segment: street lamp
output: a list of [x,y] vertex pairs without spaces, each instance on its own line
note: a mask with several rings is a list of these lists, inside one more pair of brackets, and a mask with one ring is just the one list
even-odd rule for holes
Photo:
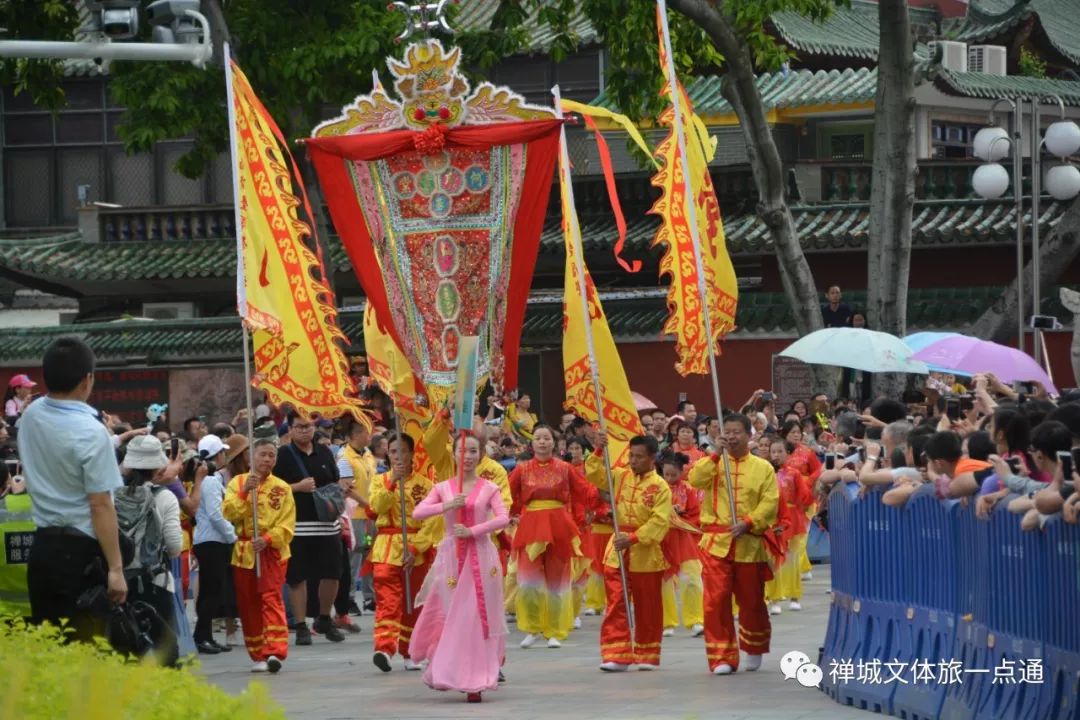
[[1021,151],[1022,125],[1018,103],[1010,99],[998,99],[992,106],[989,120],[990,126],[979,131],[973,140],[973,150],[976,156],[988,163],[977,168],[972,179],[973,190],[980,196],[986,198],[995,198],[1003,195],[1008,186],[1008,175],[1004,168],[996,162],[1006,157],[1010,148],[1010,133],[995,124],[995,113],[1000,104],[1009,104],[1012,109],[1012,142],[1014,171],[1017,177],[1014,187],[1014,200],[1017,214],[1016,233],[1017,279],[1017,341],[1019,350],[1024,351],[1024,338],[1023,307],[1024,303],[1023,280],[1024,255],[1023,249],[1022,194],[1020,178],[1022,174],[1022,156]]
[[[1033,287],[1032,316],[1039,316],[1041,303],[1040,256],[1040,205],[1043,177],[1041,166],[1042,147],[1052,155],[1061,159],[1061,163],[1049,169],[1045,177],[1046,190],[1057,201],[1068,201],[1080,195],[1080,170],[1067,162],[1066,158],[1080,151],[1080,129],[1075,122],[1066,119],[1064,103],[1059,96],[1031,98],[1031,216]],[[1018,348],[1024,349],[1023,278],[1023,213],[1022,118],[1024,98],[997,100],[991,110],[990,127],[979,130],[973,141],[973,153],[987,163],[977,168],[972,179],[973,190],[982,198],[995,198],[1003,195],[1008,185],[1008,172],[997,162],[1008,154],[1010,136],[1003,128],[995,127],[994,112],[1000,103],[1009,103],[1013,110],[1013,135],[1014,193],[1017,223],[1017,278]],[[1048,101],[1056,103],[1060,109],[1060,119],[1051,125],[1040,140],[1040,105]],[[1041,342],[1034,342],[1034,356],[1037,362],[1042,362],[1043,349]]]

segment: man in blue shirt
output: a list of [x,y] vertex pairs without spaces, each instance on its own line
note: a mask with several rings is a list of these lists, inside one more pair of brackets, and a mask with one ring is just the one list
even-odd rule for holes
[[59,338],[48,347],[43,358],[43,376],[49,394],[28,406],[19,422],[18,446],[37,529],[28,564],[28,584],[33,621],[58,623],[69,618],[77,639],[88,639],[102,631],[105,619],[77,606],[79,597],[87,590],[105,583],[109,601],[122,604],[127,594],[112,492],[123,485],[109,433],[87,402],[93,388],[96,357],[90,347],[75,337]]

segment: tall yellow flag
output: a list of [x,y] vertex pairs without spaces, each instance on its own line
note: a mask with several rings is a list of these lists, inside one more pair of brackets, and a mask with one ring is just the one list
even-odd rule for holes
[[[684,88],[676,79],[674,89],[668,81],[662,91],[674,103],[660,115],[659,123],[672,130],[657,149],[664,167],[651,179],[653,186],[661,189],[661,196],[649,212],[660,216],[662,223],[652,246],[667,246],[660,264],[660,274],[671,277],[667,301],[670,313],[662,331],[675,336],[677,357],[675,368],[681,375],[709,373],[708,351],[703,312],[709,312],[714,343],[734,328],[738,294],[737,280],[726,245],[722,219],[708,167],[715,154],[716,140],[710,137],[702,120],[694,114],[692,105]],[[706,286],[707,307],[702,307],[699,274],[694,254],[689,205],[692,201],[694,206]],[[679,106],[688,167],[683,168],[679,152],[674,105],[677,101]],[[660,61],[666,71],[668,61],[663,34],[663,26],[658,7],[657,21],[660,37]]]
[[[254,92],[240,68],[230,58],[228,84],[233,152],[234,191],[237,210],[237,292],[239,316],[253,333],[255,373],[252,384],[266,391],[272,404],[290,406],[303,414],[334,418],[347,413],[367,423],[368,417],[352,394],[356,391],[341,344],[346,340],[337,323],[337,313],[332,292],[324,280],[326,272],[321,259],[304,242],[313,235],[310,226],[298,218],[297,209],[302,202],[311,218],[310,206],[282,133]],[[301,191],[302,200],[292,193],[294,176]]]
[[[600,383],[603,412],[612,459],[622,457],[627,441],[643,432],[623,366],[595,287],[581,256],[580,227],[570,188],[570,171],[565,159],[566,152],[560,152],[560,183],[563,220],[562,224],[567,258],[564,280],[563,357],[567,409],[590,422],[598,422],[599,418],[586,332],[591,330]],[[582,283],[585,289],[584,302],[581,291]],[[583,276],[578,274],[579,259]]]

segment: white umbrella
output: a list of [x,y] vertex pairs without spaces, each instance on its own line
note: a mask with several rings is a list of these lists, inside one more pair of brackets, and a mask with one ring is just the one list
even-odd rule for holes
[[900,372],[918,374],[928,374],[928,366],[923,362],[912,359],[913,352],[902,340],[890,334],[861,328],[828,328],[814,332],[798,340],[779,354],[797,359],[807,363],[843,367],[872,372]]

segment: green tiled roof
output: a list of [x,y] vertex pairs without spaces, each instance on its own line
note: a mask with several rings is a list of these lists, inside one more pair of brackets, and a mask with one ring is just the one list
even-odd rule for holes
[[[78,232],[61,236],[17,241],[0,241],[0,267],[28,275],[86,282],[105,282],[119,280],[206,278],[228,277],[235,274],[236,246],[233,239],[141,241],[119,242],[89,242],[82,240]],[[331,244],[330,260],[337,270],[348,271],[351,267],[341,244],[335,240]]]
[[[472,0],[459,4],[460,10],[451,22],[455,29],[463,31],[480,31],[489,29],[493,18],[499,6],[501,0]],[[529,49],[534,52],[547,50],[554,41],[555,33],[549,25],[538,22],[536,13],[532,13],[523,26],[528,35]],[[580,45],[588,45],[597,41],[597,32],[580,7],[570,22],[570,31]]]
[[[81,240],[76,233],[52,238],[0,241],[0,268],[57,283],[226,278],[235,275],[235,241],[231,239],[89,242]],[[1015,208],[1012,200],[917,200],[913,220],[913,241],[916,246],[1007,243],[1013,241]],[[803,248],[810,253],[865,248],[869,223],[868,203],[840,203],[792,207]],[[737,255],[772,254],[773,246],[765,225],[755,214],[725,218],[725,230],[730,252]],[[647,255],[659,224],[655,217],[643,214],[643,208],[627,208],[627,249],[633,257]],[[584,248],[590,252],[610,251],[617,236],[611,214],[580,216]],[[564,242],[558,218],[549,218],[541,237],[540,253],[560,256]],[[1040,227],[1045,235],[1057,223],[1068,204],[1044,200]],[[330,239],[330,260],[336,272],[351,273],[351,266],[339,240]]]
[[[873,101],[876,89],[876,69],[864,68],[853,69],[849,68],[844,70],[818,71],[802,70],[761,74],[756,77],[756,83],[766,110]],[[694,78],[686,88],[696,112],[702,115],[730,115],[735,111],[721,94],[722,78],[718,76],[705,76]],[[617,109],[605,91],[592,104]]]
[[[776,12],[771,17],[771,23],[778,36],[804,60],[807,56],[834,56],[876,61],[879,44],[879,26],[877,4],[863,0],[854,0],[849,7],[836,7],[828,18],[819,22],[792,11]],[[933,9],[909,8],[913,23],[923,25],[932,24],[936,18],[936,13]]]
[[[91,345],[103,363],[170,364],[188,361],[233,361],[241,356],[242,333],[237,317],[215,317],[190,320],[128,320],[34,328],[0,329],[0,365],[30,365],[38,363],[48,343],[61,335],[79,335]],[[962,329],[976,319],[1001,293],[1000,287],[913,289],[909,292],[908,325],[914,329],[946,328]],[[664,289],[649,289],[600,294],[616,340],[658,340],[666,314]],[[793,318],[783,293],[743,292],[738,305],[736,338],[767,334],[791,334],[794,330]],[[562,297],[556,293],[530,299],[523,331],[523,346],[558,346],[562,337]],[[341,326],[357,350],[362,346],[362,316],[358,313],[342,313]],[[1061,312],[1057,288],[1049,288],[1042,307],[1048,313]],[[855,307],[865,307],[866,291],[845,291],[845,301]]]
[[1080,8],[1074,0],[971,0],[967,16],[949,32],[950,38],[969,43],[977,43],[1000,38],[1010,33],[1034,16],[1051,46],[1072,62],[1080,64]]
[[[766,111],[856,103],[873,103],[876,94],[877,68],[865,68],[823,71],[801,70],[759,74],[755,80]],[[1080,82],[1071,80],[1043,79],[1012,75],[999,76],[982,73],[960,73],[937,67],[935,81],[943,91],[955,95],[979,98],[995,98],[1003,96],[1060,96],[1066,104],[1080,106]],[[692,79],[687,88],[696,113],[704,116],[733,114],[734,110],[721,94],[722,77],[716,76],[703,76]],[[622,111],[605,91],[591,104]]]
[[1054,95],[1061,97],[1065,104],[1073,106],[1080,106],[1080,82],[1073,81],[1010,75],[1002,76],[983,73],[958,73],[942,68],[935,77],[936,86],[946,93],[970,97],[993,99],[1004,97],[1043,98]]

